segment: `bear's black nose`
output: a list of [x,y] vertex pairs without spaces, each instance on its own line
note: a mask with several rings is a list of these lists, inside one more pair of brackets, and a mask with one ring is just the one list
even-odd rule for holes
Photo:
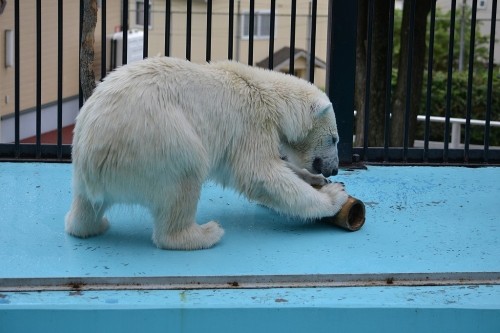
[[312,167],[315,172],[319,174],[321,174],[325,177],[327,177],[334,176],[338,174],[338,169],[336,168],[330,170],[327,168],[323,168],[323,160],[320,158],[318,157],[313,160]]

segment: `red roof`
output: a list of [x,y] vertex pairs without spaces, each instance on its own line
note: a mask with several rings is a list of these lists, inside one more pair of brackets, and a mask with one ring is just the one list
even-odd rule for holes
[[[57,144],[57,129],[52,131],[41,134],[41,143],[46,144]],[[62,143],[65,144],[70,144],[72,143],[73,131],[74,125],[69,125],[69,126],[62,128]],[[20,141],[22,143],[36,143],[36,136],[32,136],[32,137],[27,138]]]

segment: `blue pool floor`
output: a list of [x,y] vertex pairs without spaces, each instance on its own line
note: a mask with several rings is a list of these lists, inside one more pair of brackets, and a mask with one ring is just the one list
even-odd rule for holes
[[[368,166],[367,170],[343,170],[331,180],[344,182],[349,193],[366,204],[366,223],[359,231],[349,232],[324,223],[307,223],[280,215],[229,190],[210,183],[204,185],[197,213],[198,224],[216,219],[226,231],[224,239],[212,249],[197,251],[169,251],[157,249],[151,241],[152,218],[142,207],[115,206],[107,215],[112,227],[104,235],[87,239],[74,238],[64,233],[64,217],[71,203],[71,164],[0,163],[0,321],[15,331],[45,322],[44,310],[69,312],[79,321],[78,309],[137,310],[147,320],[159,310],[175,324],[189,332],[206,324],[202,319],[182,323],[183,309],[191,309],[189,316],[210,317],[216,309],[226,309],[219,314],[235,316],[243,324],[245,313],[259,314],[284,319],[296,332],[305,323],[296,318],[299,313],[316,332],[328,331],[328,318],[335,318],[330,327],[357,327],[360,332],[373,320],[388,332],[399,332],[398,319],[402,324],[414,322],[409,331],[421,331],[434,317],[434,327],[446,318],[460,331],[478,327],[484,332],[500,330],[500,168],[422,167],[398,167]],[[380,317],[388,307],[401,315],[390,325]],[[92,290],[92,281],[112,281],[102,290]],[[274,327],[264,322],[237,331],[262,331],[256,327]],[[183,290],[182,281],[198,281],[199,286]],[[229,324],[219,325],[216,330],[234,331]],[[424,279],[439,279],[439,285],[429,286]],[[368,322],[361,323],[353,318],[365,314]],[[16,320],[30,313],[34,321]],[[82,282],[79,286],[70,289],[72,280]],[[338,288],[334,279],[341,279],[345,284]],[[65,321],[52,320],[53,328]],[[398,282],[407,277],[409,286]],[[144,285],[134,290],[130,284]],[[222,288],[229,281],[235,282]]]

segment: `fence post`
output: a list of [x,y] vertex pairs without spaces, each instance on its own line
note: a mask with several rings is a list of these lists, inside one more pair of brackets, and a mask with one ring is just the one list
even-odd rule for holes
[[352,164],[352,159],[353,132],[354,120],[353,114],[354,108],[354,100],[356,53],[356,43],[358,0],[347,1],[343,0],[329,0],[328,16],[327,65],[326,92],[332,101],[336,115],[340,138],[339,149],[339,156],[341,164]]
[[459,149],[460,145],[461,137],[461,124],[458,122],[452,122],[452,128],[451,139],[450,148],[455,149]]

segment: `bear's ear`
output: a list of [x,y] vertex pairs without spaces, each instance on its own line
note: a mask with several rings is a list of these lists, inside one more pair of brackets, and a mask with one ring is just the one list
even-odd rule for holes
[[312,113],[315,117],[320,116],[329,110],[332,109],[332,102],[322,100],[316,103],[311,106],[311,111]]

